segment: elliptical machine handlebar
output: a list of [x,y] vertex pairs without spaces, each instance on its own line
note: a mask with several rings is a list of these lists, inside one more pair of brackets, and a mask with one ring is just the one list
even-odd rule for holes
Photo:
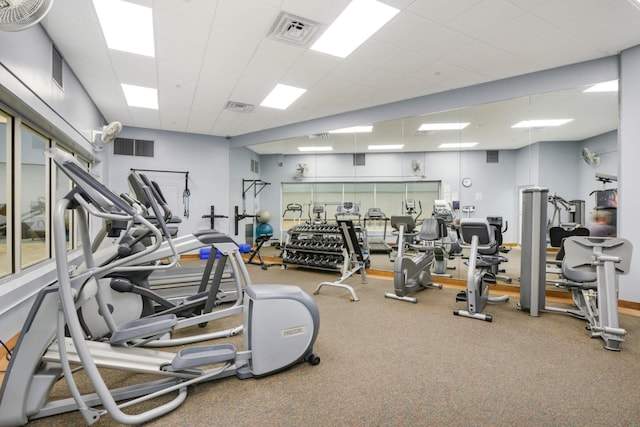
[[[76,186],[66,197],[83,207],[89,213],[99,218],[139,223],[155,236],[155,242],[143,251],[131,255],[113,262],[109,266],[110,271],[124,271],[154,269],[167,269],[177,265],[179,254],[172,241],[161,211],[147,186],[145,191],[151,202],[151,208],[157,216],[158,225],[156,226],[144,217],[144,209],[135,199],[118,196],[84,170],[74,157],[55,147],[46,149],[44,154],[51,158]],[[163,236],[165,236],[171,251],[169,264],[148,266],[134,264],[135,260],[157,250],[163,241]]]

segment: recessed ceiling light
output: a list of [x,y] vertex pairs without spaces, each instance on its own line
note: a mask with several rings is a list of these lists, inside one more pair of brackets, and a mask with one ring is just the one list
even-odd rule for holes
[[152,9],[126,1],[116,0],[93,0],[94,5],[108,48],[151,57],[155,57]]
[[550,119],[548,120],[528,120],[522,121],[513,125],[512,128],[529,128],[548,127],[559,126],[568,123],[574,119]]
[[404,144],[388,144],[386,145],[368,145],[368,150],[396,150],[404,148]]
[[327,29],[317,41],[312,45],[311,50],[317,51],[341,58],[345,58],[397,14],[400,10],[375,0],[353,0]]
[[423,124],[419,127],[418,131],[428,131],[449,130],[459,130],[463,129],[471,123],[466,123],[427,123]]
[[260,105],[266,107],[284,110],[287,108],[307,90],[305,89],[299,88],[282,84],[277,84],[275,88],[271,92],[262,102]]
[[587,93],[592,92],[618,92],[618,80],[610,80],[612,81],[603,82],[593,85],[583,91],[583,92]]
[[364,125],[362,126],[356,126],[338,129],[329,131],[329,133],[335,134],[348,133],[368,133],[372,132],[373,126],[371,125]]
[[125,84],[121,84],[126,100],[127,104],[132,107],[138,107],[158,110],[158,102],[157,89]]
[[312,151],[321,152],[331,151],[333,150],[332,146],[300,146],[302,147],[298,147],[298,150],[302,152],[314,152]]
[[438,146],[438,148],[468,148],[476,146],[479,142],[458,142],[456,143],[443,143]]

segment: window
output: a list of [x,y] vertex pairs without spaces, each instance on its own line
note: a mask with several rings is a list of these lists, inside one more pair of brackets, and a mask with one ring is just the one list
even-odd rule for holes
[[12,129],[11,118],[7,115],[0,111],[0,276],[5,276],[11,272],[11,259],[8,240],[10,227],[10,207],[8,194],[10,194],[10,163],[6,160],[10,158],[10,145]]
[[19,267],[23,268],[34,264],[50,257],[49,248],[49,228],[47,194],[47,174],[44,151],[50,142],[44,137],[25,125],[21,123],[19,140],[20,162],[19,185],[20,191],[15,193],[16,218],[20,218],[20,226],[18,232],[20,243],[20,258]]
[[[422,209],[421,218],[430,216],[433,210],[434,201],[440,198],[440,182],[359,182],[357,183],[282,183],[282,189],[283,213],[289,204],[300,204],[302,208],[302,215],[291,214],[283,219],[282,229],[285,230],[297,224],[301,218],[305,219],[331,222],[335,220],[335,215],[339,205],[345,202],[352,202],[359,212],[362,221],[369,208],[378,208],[388,217],[405,213],[405,200],[410,199],[415,200],[416,208],[415,217]],[[385,228],[384,222],[378,221],[367,225],[368,230],[371,235],[383,235]]]

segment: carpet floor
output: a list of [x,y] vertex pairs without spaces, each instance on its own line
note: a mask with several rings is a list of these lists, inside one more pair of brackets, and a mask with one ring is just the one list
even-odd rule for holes
[[[493,315],[493,323],[453,316],[453,308],[464,308],[464,303],[455,301],[456,288],[430,289],[416,293],[419,303],[413,304],[384,298],[384,292],[393,292],[393,281],[369,276],[368,284],[361,284],[358,276],[347,280],[355,289],[361,301],[351,302],[347,290],[325,286],[314,298],[320,310],[320,328],[314,351],[322,359],[319,365],[300,364],[280,373],[262,378],[242,380],[232,377],[191,387],[187,399],[179,409],[147,424],[151,426],[302,426],[511,426],[515,425],[560,426],[640,426],[640,318],[621,314],[619,324],[629,332],[619,352],[605,351],[602,339],[591,339],[583,321],[564,315],[546,312],[535,318],[515,309],[519,297],[515,293],[507,303],[488,304],[485,311]],[[340,278],[336,273],[276,267],[265,270],[248,265],[254,284],[295,284],[311,294],[319,282]],[[31,422],[33,426],[64,426],[85,424],[79,413],[74,412]],[[135,375],[111,372],[104,374],[114,387],[138,379]],[[242,321],[239,316],[208,326],[220,329]],[[65,381],[59,381],[54,394],[59,397],[67,394]],[[105,415],[94,425],[101,426],[117,425]],[[238,336],[227,340],[241,347],[242,337]],[[79,378],[82,388],[88,386]]]

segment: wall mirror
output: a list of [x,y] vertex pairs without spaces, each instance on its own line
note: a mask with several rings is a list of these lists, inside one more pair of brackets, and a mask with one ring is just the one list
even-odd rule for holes
[[[406,200],[419,201],[423,217],[433,214],[435,199],[449,202],[455,217],[500,218],[504,232],[503,241],[508,244],[519,244],[520,190],[533,185],[543,186],[566,200],[583,199],[586,205],[585,223],[595,204],[591,193],[597,186],[596,173],[617,175],[617,153],[618,100],[616,91],[586,91],[591,85],[396,120],[363,124],[371,127],[371,131],[358,133],[335,129],[322,133],[253,145],[248,149],[261,160],[260,178],[271,182],[270,194],[260,201],[260,207],[272,211],[274,238],[284,239],[287,229],[297,221],[310,221],[321,209],[313,210],[315,205],[322,205],[327,220],[333,220],[339,205],[345,201],[357,205],[362,220],[369,208],[379,208],[388,217],[403,213]],[[382,221],[366,223],[371,239],[394,243],[394,237],[389,226]],[[600,157],[599,165],[587,164],[580,155],[585,146]],[[382,257],[373,257],[372,267],[391,270],[393,265]],[[560,126],[528,121],[543,120],[569,120]],[[292,216],[286,207],[292,204],[302,205],[300,213]],[[511,274],[518,277],[519,261],[510,265]],[[459,128],[441,129],[442,124],[459,124]],[[460,269],[451,269],[452,276],[460,279]],[[550,203],[548,217],[552,217],[554,207]]]

